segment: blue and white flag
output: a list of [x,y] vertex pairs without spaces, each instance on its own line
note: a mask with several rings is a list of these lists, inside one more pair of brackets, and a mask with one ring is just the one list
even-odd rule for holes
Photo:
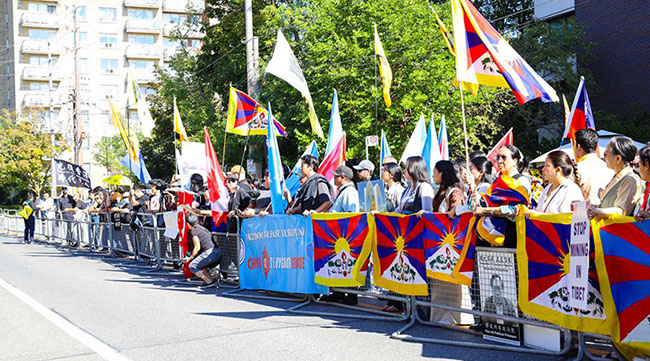
[[384,160],[384,158],[389,156],[392,157],[392,156],[387,139],[383,130],[382,128],[381,135],[381,139],[380,160],[380,164],[383,164]]
[[431,182],[433,178],[433,170],[435,165],[441,158],[439,143],[437,138],[435,124],[434,119],[432,115],[427,136],[422,152],[422,156],[427,166],[429,174],[430,180]]
[[421,156],[422,152],[426,139],[427,135],[426,126],[424,115],[421,115],[405,148],[399,162],[404,164],[408,158],[414,156]]
[[[287,205],[287,201],[284,196],[285,183],[280,155],[276,137],[277,135],[275,127],[269,126],[267,130],[268,163],[270,180],[270,194],[271,202],[274,214],[284,214]],[[269,114],[269,119],[272,119],[272,113],[270,103],[268,108]]]
[[143,184],[147,184],[151,179],[151,178],[147,169],[143,158],[141,153],[138,153],[139,158],[139,162],[135,162],[130,159],[128,154],[123,157],[119,163],[123,165],[139,178],[140,182]]
[[[299,158],[297,162],[291,171],[290,176],[286,178],[285,185],[292,197],[293,197],[297,191],[300,187],[300,183],[299,180],[301,176],[301,169],[300,171],[301,162]],[[316,141],[312,141],[305,151],[303,152],[302,156],[307,155],[312,155],[318,158],[319,156]]]

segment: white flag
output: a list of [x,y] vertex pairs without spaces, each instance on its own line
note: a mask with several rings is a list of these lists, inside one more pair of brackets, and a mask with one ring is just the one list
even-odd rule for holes
[[426,127],[424,115],[421,116],[413,131],[412,135],[411,135],[400,160],[400,163],[405,163],[408,158],[412,156],[421,156],[422,152],[426,139]]
[[149,105],[145,98],[140,90],[139,86],[134,76],[132,69],[129,68],[129,86],[131,90],[130,93],[131,98],[137,106],[138,118],[141,124],[141,128],[143,135],[147,138],[152,138],[151,132],[155,125],[149,110]]
[[299,64],[291,49],[289,44],[279,28],[277,35],[277,40],[273,55],[266,68],[264,73],[270,73],[284,80],[299,91],[305,98],[309,107],[309,116],[312,129],[320,138],[324,138],[324,134],[320,125],[314,109],[313,103],[309,89]]

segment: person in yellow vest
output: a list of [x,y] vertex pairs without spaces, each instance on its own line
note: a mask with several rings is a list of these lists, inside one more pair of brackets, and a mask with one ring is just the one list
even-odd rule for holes
[[26,201],[22,203],[24,208],[21,214],[24,219],[25,228],[24,231],[24,242],[28,244],[34,241],[35,219],[33,210],[36,208],[34,202],[34,194],[31,192],[29,192]]

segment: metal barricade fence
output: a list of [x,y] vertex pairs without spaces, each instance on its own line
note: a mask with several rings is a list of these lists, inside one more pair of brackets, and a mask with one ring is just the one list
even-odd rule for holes
[[138,214],[133,214],[132,217],[137,217],[137,227],[134,233],[137,247],[138,257],[143,258],[143,257],[149,260],[156,260],[160,257],[159,244],[158,240],[160,236],[156,222],[156,217],[152,214],[140,213]]
[[[472,288],[428,277],[428,296],[413,296],[413,313],[411,322],[391,335],[391,338],[408,341],[436,343],[469,347],[477,347],[508,351],[558,355],[566,354],[571,349],[571,335],[569,330],[524,315],[517,307],[518,291],[518,279],[515,250],[495,247],[476,247],[476,263]],[[402,334],[417,322],[421,324],[442,327],[468,333],[481,334],[466,327],[475,324],[482,326],[484,338],[514,345],[508,346],[492,343],[460,341],[445,339],[417,337]],[[552,351],[526,347],[520,344],[523,324],[561,331],[563,335],[561,351]],[[496,263],[482,265],[480,259],[490,259],[497,260],[508,266],[500,266]]]

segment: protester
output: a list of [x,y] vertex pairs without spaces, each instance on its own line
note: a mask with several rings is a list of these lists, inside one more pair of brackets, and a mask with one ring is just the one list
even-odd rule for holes
[[74,207],[74,201],[72,196],[68,194],[68,190],[67,187],[62,187],[61,191],[62,193],[58,201],[58,209],[59,213],[58,216],[63,220],[64,228],[64,240],[72,240],[73,234],[73,227],[74,215],[69,212],[65,212],[65,209],[72,208]]
[[[56,211],[56,207],[53,199],[46,190],[43,193],[43,200],[40,205],[41,215],[44,220],[45,228],[43,229],[47,229],[48,220],[52,220],[48,222],[51,223],[51,230],[52,234],[55,234],[56,227],[55,226]],[[47,238],[49,241],[50,235],[48,232]]]
[[600,194],[600,207],[592,205],[589,209],[588,212],[590,218],[606,218],[611,215],[621,215],[632,216],[642,196],[642,184],[640,178],[636,175],[631,167],[631,163],[634,159],[638,149],[630,138],[623,136],[616,136],[611,139],[607,146],[604,156],[608,168],[612,169],[615,175]]
[[398,163],[397,159],[391,156],[385,156],[383,160],[381,165],[383,166],[387,164],[394,163],[394,164],[398,164]]
[[[158,214],[159,215],[153,218],[156,218],[157,226],[160,228],[165,228],[164,219],[161,213],[162,213],[170,209],[166,206],[168,202],[164,193],[167,189],[167,184],[162,180],[158,179],[154,179],[149,182],[150,186],[148,208],[146,209],[146,213]],[[146,219],[145,225],[153,226],[153,224],[150,224],[150,219]]]
[[596,153],[599,139],[598,133],[594,129],[588,128],[584,128],[575,132],[575,158],[577,161],[577,168],[582,184],[582,189],[585,199],[589,201],[591,205],[597,206],[600,205],[600,194],[614,176],[614,172],[610,169],[604,161],[600,159]]
[[401,184],[402,176],[402,171],[399,165],[395,162],[391,162],[382,164],[382,171],[381,176],[386,189],[386,208],[387,212],[394,212],[398,207],[404,188]]
[[328,211],[332,205],[332,186],[324,176],[317,173],[319,164],[317,158],[311,155],[303,155],[301,158],[301,174],[307,179],[301,187],[296,195],[294,206],[287,210],[287,214],[297,214],[308,215],[312,213],[323,213]]
[[422,157],[417,156],[407,158],[404,176],[410,184],[404,191],[400,200],[399,205],[395,212],[403,214],[409,214],[416,213],[422,210],[431,212],[434,193],[433,188],[429,182],[429,175],[426,163]]
[[189,268],[191,272],[203,280],[205,282],[198,287],[203,289],[213,287],[217,284],[209,272],[207,266],[216,266],[220,263],[222,256],[221,250],[213,243],[211,232],[199,224],[198,217],[192,213],[188,213],[186,217],[187,228],[190,230],[193,246],[191,255],[183,260],[185,263],[189,262]]
[[353,168],[357,170],[359,179],[360,182],[364,182],[377,179],[373,173],[375,168],[374,164],[368,160],[362,160],[359,164],[353,167]]
[[639,174],[641,179],[646,182],[645,186],[645,190],[643,194],[642,200],[639,202],[639,206],[635,215],[635,220],[640,221],[650,218],[650,187],[648,182],[650,182],[650,145],[646,145],[645,147],[641,149],[638,153],[639,159]]
[[[504,184],[511,190],[530,197],[531,183],[527,176],[520,173],[521,170],[527,167],[526,162],[520,150],[513,145],[506,144],[500,147],[496,159],[497,165],[500,171],[499,177],[502,178]],[[495,217],[507,218],[503,242],[503,246],[507,248],[515,248],[517,239],[515,223],[515,217],[517,210],[517,204],[513,204],[502,198],[494,199],[495,206],[487,206],[484,199],[479,195],[475,195],[475,203],[479,205],[474,209],[474,216]]]
[[35,222],[35,218],[34,211],[36,207],[34,203],[34,195],[32,192],[28,192],[27,199],[23,203],[23,207],[29,207],[31,210],[27,218],[24,218],[24,243],[30,243],[34,241]]
[[543,170],[544,177],[550,182],[545,188],[540,198],[537,206],[535,212],[550,214],[569,213],[572,211],[572,203],[585,200],[580,185],[580,179],[577,173],[577,166],[566,153],[560,150],[556,150],[548,153]]
[[120,187],[118,187],[110,193],[110,198],[111,202],[109,210],[111,214],[111,220],[116,231],[120,231],[122,227],[130,224],[131,217],[130,213],[132,212],[133,208],[132,204],[128,201],[128,197],[123,198],[124,190]]
[[145,193],[145,189],[144,185],[139,184],[134,186],[134,190],[130,197],[130,201],[133,207],[135,213],[144,213],[148,207],[150,197]]
[[358,192],[352,180],[353,176],[353,170],[346,166],[339,166],[334,173],[334,182],[338,189],[338,192],[332,206],[329,210],[330,213],[359,212],[360,206]]
[[[232,167],[230,172],[228,173],[227,182],[230,182],[232,187],[233,187],[234,191],[229,200],[229,212],[228,217],[235,216],[238,212],[242,212],[250,206],[251,202],[251,197],[249,193],[252,189],[250,184],[246,179],[246,174],[242,167],[238,165]],[[232,185],[233,181],[237,186]]]

